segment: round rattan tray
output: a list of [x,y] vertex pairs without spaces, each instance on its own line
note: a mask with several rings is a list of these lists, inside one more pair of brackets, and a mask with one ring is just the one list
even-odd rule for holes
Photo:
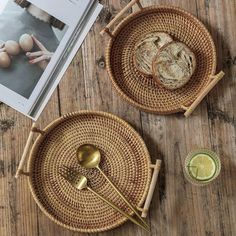
[[[116,27],[112,33],[106,30],[111,37],[107,48],[106,59],[106,63],[109,76],[115,88],[121,96],[131,104],[144,111],[159,114],[169,114],[183,111],[183,107],[191,105],[198,96],[201,91],[207,86],[215,74],[216,66],[216,52],[214,43],[211,36],[203,24],[195,17],[186,11],[176,7],[168,6],[152,6],[154,7],[141,8],[141,10],[132,14],[127,17]],[[174,40],[182,42],[189,46],[196,56],[197,66],[195,73],[187,84],[183,87],[176,90],[172,91],[159,87],[152,78],[141,74],[136,68],[133,61],[133,51],[136,43],[142,35],[149,33],[154,31],[161,31],[170,34]]]
[[118,226],[128,220],[108,206],[87,190],[80,191],[75,188],[62,177],[60,175],[60,170],[61,166],[73,167],[88,178],[90,187],[117,205],[128,213],[133,214],[126,205],[97,170],[88,170],[84,169],[77,164],[76,155],[76,150],[80,145],[88,143],[95,145],[101,150],[102,156],[102,162],[100,166],[114,183],[128,198],[135,206],[140,207],[144,201],[147,193],[150,182],[151,174],[149,153],[143,141],[137,132],[130,125],[116,116],[102,112],[82,111],[64,116],[54,121],[43,130],[35,142],[31,151],[28,163],[29,185],[32,194],[37,204],[46,215],[55,222],[62,226],[71,230],[90,233],[108,230]]

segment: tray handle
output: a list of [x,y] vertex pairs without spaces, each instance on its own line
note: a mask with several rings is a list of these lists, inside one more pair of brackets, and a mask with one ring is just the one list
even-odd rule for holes
[[137,4],[140,9],[140,10],[144,8],[143,7],[140,2],[140,0],[133,0],[129,2],[115,17],[108,23],[106,27],[104,27],[100,33],[103,36],[105,32],[110,36],[113,37],[112,33],[110,32],[110,28],[114,25],[117,20],[120,19],[123,14],[127,11],[135,4]]
[[222,71],[220,71],[217,75],[209,76],[213,79],[209,83],[200,93],[194,102],[188,107],[187,107],[183,105],[180,107],[184,110],[185,110],[184,116],[187,118],[189,117],[198,105],[211,90],[223,77],[226,74]]
[[25,146],[24,149],[20,162],[15,175],[15,178],[17,178],[21,175],[23,174],[24,175],[29,176],[29,174],[28,172],[24,172],[23,169],[24,165],[26,161],[27,155],[30,148],[30,145],[33,138],[34,133],[40,133],[42,136],[44,133],[44,132],[36,127],[36,123],[34,122],[33,121],[32,125],[27,141]]
[[149,165],[151,166],[149,167],[154,169],[151,181],[148,192],[143,208],[138,208],[139,212],[140,210],[142,214],[140,215],[144,218],[146,218],[148,211],[150,207],[151,202],[155,188],[157,181],[159,173],[161,166],[161,160],[157,159],[155,164]]

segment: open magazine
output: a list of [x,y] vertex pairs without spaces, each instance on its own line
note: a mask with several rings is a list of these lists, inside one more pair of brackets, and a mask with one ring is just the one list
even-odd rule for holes
[[0,0],[0,100],[10,106],[26,115],[34,120],[37,120],[70,63],[96,19],[102,7],[97,1],[91,0],[7,0]]

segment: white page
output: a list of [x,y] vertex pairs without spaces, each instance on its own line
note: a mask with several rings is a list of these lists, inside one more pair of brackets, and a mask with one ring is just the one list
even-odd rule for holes
[[[80,16],[84,10],[94,1],[82,0],[49,0],[45,1],[39,0],[31,0],[29,1],[44,10],[53,16],[59,19],[68,25],[72,25],[77,23],[78,21],[76,17],[74,16]],[[65,14],[65,10],[68,13],[70,14]]]
[[92,13],[89,21],[86,25],[86,27],[83,27],[82,31],[79,37],[77,36],[75,37],[76,41],[71,44],[71,49],[68,49],[67,53],[63,56],[65,57],[62,59],[63,66],[62,67],[59,71],[56,76],[55,82],[53,82],[53,84],[49,89],[47,93],[40,102],[37,106],[34,112],[30,113],[29,115],[33,120],[37,120],[39,116],[45,107],[52,94],[60,81],[65,72],[73,58],[83,42],[87,34],[94,23],[96,19],[102,8],[102,4],[98,4]]

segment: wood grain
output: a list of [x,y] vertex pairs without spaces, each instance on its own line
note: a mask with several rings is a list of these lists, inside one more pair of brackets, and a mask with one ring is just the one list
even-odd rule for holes
[[[107,75],[104,60],[105,46],[108,41],[108,36],[101,37],[99,31],[130,1],[108,0],[103,0],[104,8],[102,13],[87,37],[82,47],[77,54],[38,122],[40,127],[44,127],[54,119],[65,113],[83,109],[101,110],[113,113],[129,122],[143,136],[154,162],[156,158],[162,159],[162,167],[148,217],[152,236],[160,235],[183,236],[236,236],[236,119],[236,8],[236,0],[141,0],[142,6],[148,6],[154,4],[170,4],[184,8],[198,17],[207,27],[212,35],[217,48],[218,58],[218,71],[222,69],[227,74],[201,103],[191,116],[186,120],[182,114],[167,116],[160,116],[144,113],[132,107],[120,98],[113,89]],[[78,236],[83,234],[76,233],[66,230],[51,222],[37,207],[30,194],[27,183],[27,177],[22,177],[17,180],[13,178],[31,126],[31,121],[27,118],[5,105],[0,104],[0,236],[49,236],[53,235]],[[212,184],[206,187],[196,187],[188,183],[183,176],[183,162],[188,152],[193,149],[202,147],[209,148],[215,151],[220,155],[223,167],[220,177]],[[135,235],[146,235],[143,231],[129,222],[113,231],[96,234],[103,236],[117,235],[122,236]],[[134,6],[133,11],[138,9]]]

